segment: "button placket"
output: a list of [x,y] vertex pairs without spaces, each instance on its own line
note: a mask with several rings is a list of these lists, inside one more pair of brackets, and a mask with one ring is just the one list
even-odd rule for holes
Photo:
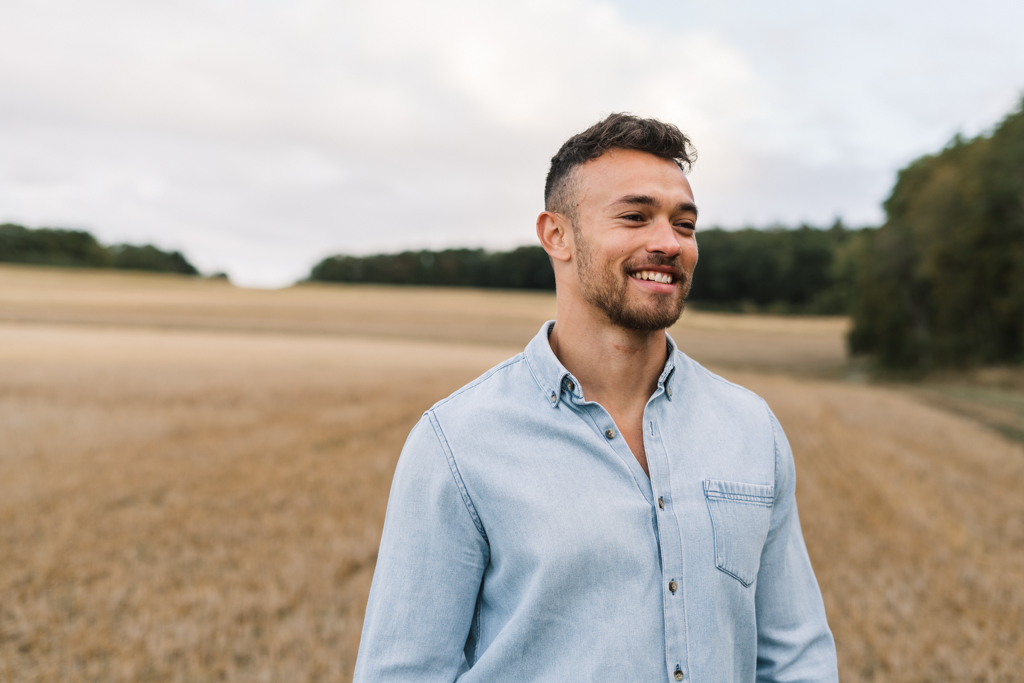
[[[662,558],[663,586],[667,590],[664,594],[665,605],[666,653],[669,663],[676,659],[676,666],[669,670],[673,677],[678,671],[679,680],[683,680],[682,662],[687,659],[686,634],[686,602],[683,590],[685,580],[681,539],[675,531],[679,524],[677,517],[678,512],[671,497],[670,465],[666,458],[670,455],[665,447],[658,417],[671,417],[670,403],[667,399],[668,389],[666,385],[666,400],[648,406],[650,412],[645,412],[644,439],[648,458],[652,486],[656,492],[654,500],[657,507],[654,511],[656,523],[661,532],[659,536],[659,550]],[[666,504],[666,498],[673,502],[671,506]],[[662,410],[669,410],[668,415],[662,415]]]

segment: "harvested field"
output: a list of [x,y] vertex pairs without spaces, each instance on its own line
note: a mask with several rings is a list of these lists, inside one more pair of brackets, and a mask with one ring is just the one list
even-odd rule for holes
[[[222,282],[171,277],[0,267],[0,681],[346,681],[350,678],[392,471],[407,431],[427,406],[522,347],[554,309],[550,295],[393,288],[306,286],[275,292],[238,290]],[[1014,681],[1024,661],[1024,448],[981,424],[923,403],[905,391],[822,379],[842,375],[844,322],[688,313],[672,333],[685,350],[768,399],[795,446],[802,522],[836,637],[844,681]]]
[[[115,327],[268,332],[302,335],[340,335],[470,343],[520,348],[532,338],[542,322],[556,315],[553,294],[473,290],[306,284],[278,291],[241,290],[222,280],[190,279],[106,271],[89,272],[0,265],[0,322],[78,324]],[[686,312],[671,334],[696,357],[707,363],[758,369],[834,374],[841,372],[845,359],[843,338],[848,322],[843,318],[803,318]]]

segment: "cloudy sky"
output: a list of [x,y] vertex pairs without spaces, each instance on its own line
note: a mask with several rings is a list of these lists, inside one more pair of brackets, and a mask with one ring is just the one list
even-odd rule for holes
[[531,243],[548,160],[565,138],[615,110],[672,120],[691,135],[701,156],[691,176],[704,227],[831,222],[837,216],[854,225],[876,224],[897,170],[916,156],[940,148],[957,132],[972,135],[985,131],[1016,106],[1024,92],[1024,4],[1016,0],[978,0],[974,3],[910,0],[736,2],[541,0],[496,3],[462,0],[218,0],[160,3],[123,0],[5,0],[0,5],[0,221],[89,229],[106,242],[147,242],[181,250],[204,271],[224,270],[243,286],[281,286],[302,277],[323,255],[446,246],[508,247]]

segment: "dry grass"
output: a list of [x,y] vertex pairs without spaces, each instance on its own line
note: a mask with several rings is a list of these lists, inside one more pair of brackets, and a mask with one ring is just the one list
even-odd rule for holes
[[493,348],[228,333],[95,330],[7,325],[0,327],[0,440],[0,656],[0,681],[58,681],[347,680],[351,671],[393,465],[406,433],[426,406],[508,354]]
[[807,544],[823,591],[840,658],[842,681],[1019,681],[1024,663],[1024,448],[973,421],[923,405],[901,390],[733,373],[731,377],[768,399],[789,435],[797,461],[799,506]]
[[298,335],[352,335],[392,338],[519,346],[532,338],[543,321],[554,317],[554,296],[548,293],[501,292],[459,289],[437,290],[429,288],[308,284],[281,290],[247,290],[234,287],[226,281],[111,271],[82,271],[0,265],[0,321],[226,331],[249,332],[276,332]]
[[[83,271],[0,265],[0,321],[208,330],[368,336],[484,344],[521,347],[531,339],[542,322],[555,316],[554,294],[432,288],[306,284],[278,291],[242,290],[224,281],[109,271]],[[844,335],[849,322],[844,318],[813,318],[708,313],[688,310],[671,332],[692,356],[706,363],[739,368],[821,374],[840,374],[845,360]]]
[[[393,465],[409,428],[428,405],[520,347],[554,311],[549,295],[309,286],[278,292],[242,291],[221,283],[166,277],[0,267],[0,681],[349,681]],[[919,403],[903,391],[795,377],[792,372],[829,373],[842,365],[843,320],[800,320],[687,313],[673,334],[685,349],[768,398],[790,436],[797,458],[802,521],[838,644],[842,677],[847,681],[1012,681],[1024,662],[1024,449],[975,423]]]

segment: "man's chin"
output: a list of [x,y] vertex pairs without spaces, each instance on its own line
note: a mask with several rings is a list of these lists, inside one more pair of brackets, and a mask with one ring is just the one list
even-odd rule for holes
[[653,332],[666,329],[676,323],[681,316],[684,304],[680,303],[677,308],[674,303],[671,308],[634,306],[624,307],[620,310],[615,312],[609,312],[609,317],[612,323],[629,330],[644,332]]

